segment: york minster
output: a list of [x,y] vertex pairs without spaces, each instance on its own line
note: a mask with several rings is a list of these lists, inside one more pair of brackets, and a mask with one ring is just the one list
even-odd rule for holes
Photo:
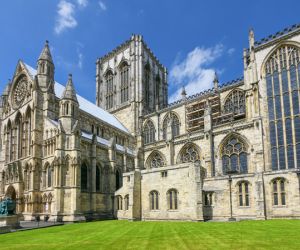
[[254,31],[250,29],[247,48],[239,52],[244,70],[240,73],[241,77],[226,83],[219,82],[217,73],[213,81],[213,88],[190,96],[183,86],[180,100],[168,104],[168,72],[148,46],[141,35],[132,35],[129,39],[107,54],[97,59],[95,74],[96,101],[92,103],[80,96],[75,89],[81,82],[73,82],[72,75],[66,76],[63,85],[55,81],[55,65],[47,40],[40,54],[36,51],[37,64],[31,66],[21,59],[16,64],[15,72],[1,95],[0,122],[0,200],[9,197],[17,202],[17,213],[23,220],[33,220],[38,215],[51,221],[79,221],[112,218],[127,220],[186,220],[190,221],[295,218],[300,218],[300,103],[299,99],[300,73],[300,25],[298,24],[256,41]]

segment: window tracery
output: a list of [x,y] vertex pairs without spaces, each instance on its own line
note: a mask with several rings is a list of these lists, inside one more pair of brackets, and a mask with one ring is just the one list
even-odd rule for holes
[[236,115],[237,114],[244,114],[245,112],[245,96],[244,91],[236,89],[229,94],[225,101],[224,106],[224,113],[231,113]]
[[129,67],[127,63],[123,63],[123,64],[120,71],[121,85],[120,87],[121,89],[121,103],[128,101],[129,97]]
[[197,148],[192,144],[185,146],[181,153],[181,157],[180,155],[181,161],[182,163],[191,162],[196,162],[194,161],[200,160],[199,154]]
[[159,195],[157,191],[153,190],[152,192],[151,190],[149,197],[150,195],[150,209],[153,210],[158,210],[159,208]]
[[241,141],[238,137],[232,136],[223,147],[222,150],[222,156],[223,174],[226,174],[231,172],[236,173],[247,173],[248,171],[247,155],[246,146],[243,141]]
[[165,162],[162,156],[159,152],[153,152],[149,157],[148,164],[150,168],[157,168],[165,166]]
[[272,184],[273,200],[273,205],[275,206],[279,206],[279,205],[283,206],[286,205],[286,194],[285,179],[281,178],[276,178],[278,179],[274,179],[271,183]]
[[111,109],[113,106],[114,88],[113,83],[113,74],[110,70],[106,75],[105,77],[107,90],[106,93],[106,109]]

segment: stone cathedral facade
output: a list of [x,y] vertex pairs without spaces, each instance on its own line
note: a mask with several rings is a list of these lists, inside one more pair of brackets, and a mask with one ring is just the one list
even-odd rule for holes
[[300,25],[295,25],[260,40],[255,41],[253,29],[249,33],[249,47],[243,51],[244,77],[220,85],[217,75],[212,83],[213,88],[189,97],[183,88],[181,100],[168,105],[167,70],[158,60],[140,35],[135,35],[96,62],[96,104],[91,103],[77,94],[70,74],[65,86],[54,81],[54,64],[47,42],[38,59],[36,68],[32,68],[23,61],[19,61],[12,79],[7,85],[2,95],[1,104],[0,198],[8,196],[17,201],[17,213],[27,221],[38,215],[54,220],[73,221],[107,218],[135,220],[188,220],[192,221],[291,218],[300,217],[300,54]]

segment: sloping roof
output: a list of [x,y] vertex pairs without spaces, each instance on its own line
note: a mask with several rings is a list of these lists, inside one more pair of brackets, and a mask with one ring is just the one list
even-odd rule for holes
[[[128,129],[113,115],[92,103],[81,96],[77,94],[77,99],[79,104],[79,108],[89,114],[104,122],[109,124],[114,127],[124,132],[129,133]],[[59,98],[61,98],[64,92],[65,88],[66,87],[57,82],[56,81],[54,87],[55,95]],[[30,66],[24,63],[28,71],[31,75],[33,77],[37,74],[36,70]]]

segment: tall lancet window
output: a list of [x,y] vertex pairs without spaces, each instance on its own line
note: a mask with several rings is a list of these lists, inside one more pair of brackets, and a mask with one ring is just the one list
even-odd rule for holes
[[120,84],[121,92],[120,90],[121,96],[121,103],[123,103],[129,100],[129,67],[127,63],[125,62],[121,65],[120,72],[120,80],[121,86]]
[[269,118],[269,126],[271,155],[271,161],[272,169],[274,170],[300,167],[300,127],[299,104],[299,90],[300,68],[299,58],[300,52],[298,47],[290,45],[286,45],[279,48],[271,54],[265,66],[265,74],[267,93],[267,98]]
[[144,96],[145,104],[144,102],[145,107],[149,109],[150,99],[150,90],[149,92],[150,88],[150,68],[149,64],[146,64],[145,69],[144,67],[145,72],[145,76],[144,89]]
[[113,74],[110,70],[106,75],[105,77],[106,83],[107,92],[106,93],[106,109],[111,109],[113,106],[114,89],[113,82]]

